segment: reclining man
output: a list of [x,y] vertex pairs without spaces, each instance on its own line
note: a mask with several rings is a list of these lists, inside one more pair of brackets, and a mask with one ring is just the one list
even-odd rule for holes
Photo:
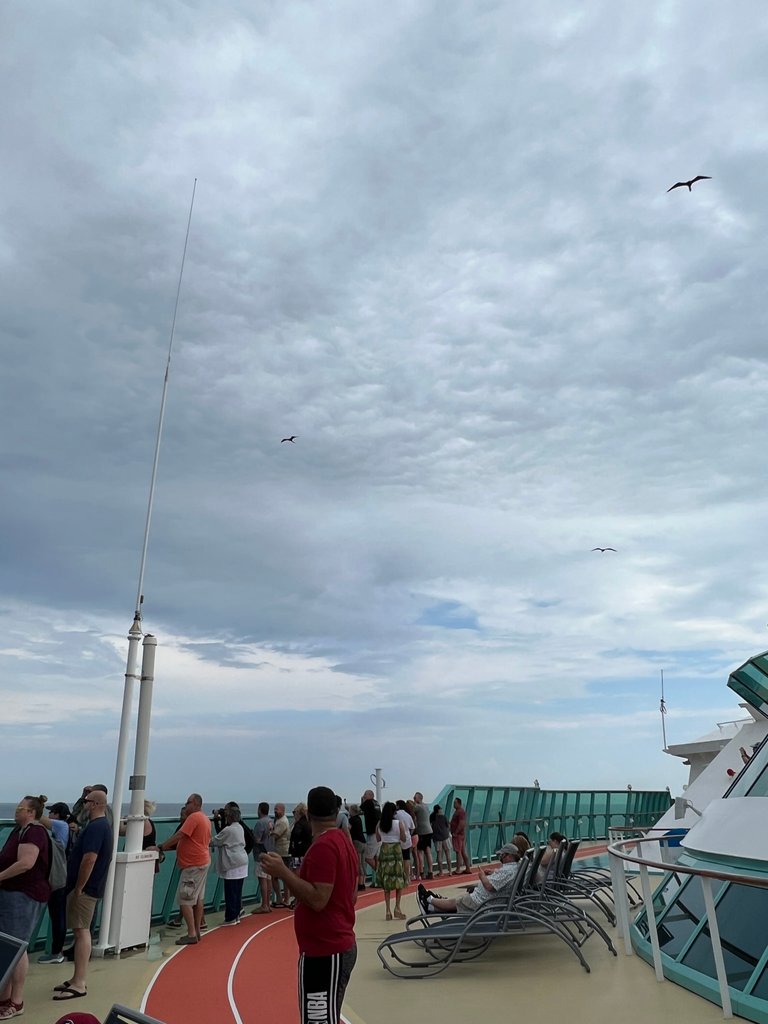
[[496,854],[501,862],[500,867],[490,870],[479,868],[479,884],[472,890],[455,899],[441,897],[425,888],[421,883],[418,887],[417,899],[424,914],[435,913],[449,913],[472,914],[493,896],[500,895],[512,884],[517,873],[521,854],[515,843],[507,843]]

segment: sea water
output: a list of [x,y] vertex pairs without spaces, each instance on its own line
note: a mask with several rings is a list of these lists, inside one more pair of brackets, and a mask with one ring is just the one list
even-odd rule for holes
[[[158,802],[152,817],[160,818],[167,817],[178,818],[181,807],[184,803],[184,798],[176,802]],[[0,820],[13,820],[17,801],[4,803],[0,802]],[[258,803],[240,803],[242,815],[247,818],[256,818],[258,809]],[[211,814],[213,810],[223,807],[226,800],[205,802],[203,809],[207,814]],[[286,814],[290,815],[297,801],[284,801],[286,809]],[[123,807],[122,815],[125,816],[129,810],[129,804],[125,803]],[[274,808],[274,803],[270,802],[270,813]],[[58,798],[50,797],[53,802]],[[72,804],[65,800],[71,808]]]

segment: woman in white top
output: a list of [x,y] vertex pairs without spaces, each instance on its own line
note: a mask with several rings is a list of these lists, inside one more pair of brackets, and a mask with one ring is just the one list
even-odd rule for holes
[[242,894],[244,882],[248,872],[248,854],[245,847],[245,835],[241,820],[241,813],[239,808],[228,805],[225,809],[225,827],[210,840],[216,851],[216,872],[224,881],[225,911],[224,925],[236,925],[239,921],[242,908]]
[[386,920],[392,920],[393,916],[390,905],[390,892],[395,890],[395,905],[394,916],[399,919],[403,919],[407,916],[400,909],[401,891],[407,885],[404,870],[401,844],[406,841],[407,833],[403,822],[395,817],[397,807],[392,801],[384,803],[380,820],[376,829],[376,839],[381,844],[377,864],[377,883],[384,891],[386,914]]

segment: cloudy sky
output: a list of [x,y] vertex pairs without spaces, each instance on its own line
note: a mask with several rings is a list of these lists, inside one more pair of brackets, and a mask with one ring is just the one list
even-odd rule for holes
[[[310,784],[327,783],[352,799],[380,766],[393,796],[460,783],[680,790],[686,770],[660,751],[659,672],[665,669],[668,741],[683,742],[740,713],[725,683],[730,669],[767,645],[767,553],[766,192],[768,10],[760,0],[698,5],[672,0],[639,3],[469,0],[141,2],[3,4],[1,29],[0,430],[2,569],[0,584],[0,800],[35,791],[70,799],[85,781],[111,780],[163,373],[193,180],[198,182],[176,333],[146,577],[143,627],[158,638],[149,792],[176,801],[192,787],[211,799],[299,799]],[[699,173],[713,177],[687,190],[667,187]]]

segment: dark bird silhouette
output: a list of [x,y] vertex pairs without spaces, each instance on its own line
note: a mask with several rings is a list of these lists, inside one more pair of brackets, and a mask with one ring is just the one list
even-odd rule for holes
[[287,441],[288,442],[295,443],[295,438],[296,440],[297,435],[292,435],[292,436],[285,438],[281,439],[281,444]]
[[609,547],[596,547],[591,550],[594,551],[598,551],[602,553],[609,551],[616,552],[616,549]]
[[679,187],[687,186],[689,191],[690,192],[694,183],[701,180],[711,180],[711,176],[702,175],[698,175],[689,181],[681,182],[677,182],[666,191],[668,192]]

